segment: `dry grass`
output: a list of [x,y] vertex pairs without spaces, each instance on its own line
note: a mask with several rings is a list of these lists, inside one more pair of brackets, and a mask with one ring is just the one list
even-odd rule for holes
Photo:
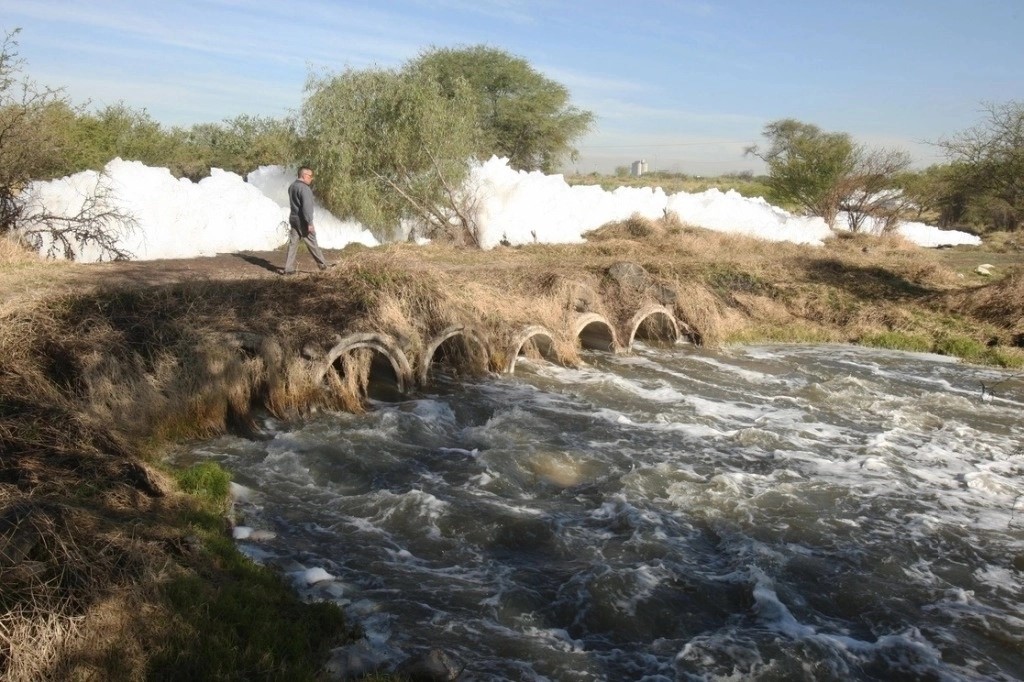
[[[137,491],[120,481],[106,487],[82,471],[76,488],[63,481],[61,498],[72,501],[58,503],[54,494],[21,495],[7,486],[0,486],[0,595],[0,651],[4,680],[67,679],[66,672],[77,667],[70,652],[84,641],[102,635],[109,628],[97,629],[92,621],[104,608],[103,602],[113,598],[130,599],[138,595],[138,586],[152,581],[152,571],[159,565],[149,544],[118,523],[118,512],[138,511]],[[120,613],[112,620],[128,623],[130,611]],[[97,507],[106,508],[106,513],[97,513]],[[130,638],[120,643],[130,647]]]
[[9,235],[0,235],[0,266],[17,265],[32,263],[37,263],[40,261],[39,257]]
[[1000,281],[971,290],[955,292],[947,295],[943,299],[950,310],[962,315],[967,315],[984,321],[994,326],[1005,330],[1015,336],[1014,343],[1018,345],[1024,345],[1024,272],[1016,272]]

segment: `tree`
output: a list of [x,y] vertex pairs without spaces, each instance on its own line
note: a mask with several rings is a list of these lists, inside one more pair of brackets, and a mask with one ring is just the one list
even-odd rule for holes
[[295,121],[290,118],[280,119],[247,115],[241,115],[225,121],[228,135],[223,151],[225,159],[220,167],[244,175],[262,166],[271,165],[285,165],[294,163],[298,141]]
[[569,105],[569,91],[560,84],[541,75],[525,60],[494,48],[479,45],[474,47],[455,49],[434,49],[426,52],[405,67],[412,73],[419,74],[437,82],[446,97],[457,97],[467,85],[475,100],[482,145],[475,152],[482,159],[494,155],[508,157],[511,168],[554,172],[565,157],[576,159],[573,143],[590,129],[594,121],[594,114]]
[[850,219],[849,228],[855,232],[863,228],[869,217],[880,220],[883,231],[895,227],[907,206],[896,188],[896,176],[909,166],[910,158],[904,151],[887,149],[871,150],[855,143],[848,133],[826,133],[817,126],[792,119],[782,119],[769,123],[762,133],[770,142],[769,149],[763,153],[757,145],[747,148],[746,153],[760,158],[768,164],[769,174],[766,182],[772,199],[784,203],[793,203],[824,219],[833,229],[840,210],[848,211]]
[[912,207],[912,202],[898,186],[897,178],[910,164],[910,157],[905,151],[888,149],[869,150],[859,147],[855,149],[853,167],[850,173],[839,181],[838,193],[842,197],[840,207],[847,212],[850,232],[861,232],[872,220],[879,232],[889,232],[895,229]]
[[911,205],[908,211],[916,220],[933,222],[943,227],[948,227],[954,224],[956,215],[962,215],[961,199],[956,191],[953,179],[952,166],[948,164],[937,164],[918,171],[909,171],[899,174],[896,179],[896,184]]
[[165,166],[174,153],[175,141],[145,110],[136,110],[120,102],[91,113],[77,113],[74,120],[68,124],[69,136],[67,150],[67,173],[90,169],[99,170],[116,157],[132,161],[139,161],[149,165]]
[[78,115],[60,90],[38,86],[20,74],[23,64],[16,50],[18,29],[6,34],[0,47],[0,234],[13,233],[52,256],[61,253],[68,258],[73,258],[76,250],[92,245],[99,249],[100,256],[121,259],[131,256],[119,244],[119,232],[132,229],[132,218],[110,205],[110,187],[101,175],[83,196],[81,205],[66,214],[53,214],[26,196],[26,189],[32,180],[49,178],[67,166],[69,144],[66,123]]
[[246,115],[241,115],[218,124],[214,123],[197,124],[188,129],[175,128],[172,132],[177,152],[168,165],[175,174],[197,180],[208,175],[210,167],[214,167],[244,175],[264,165],[289,165],[295,163],[298,141],[295,121],[289,118],[280,119]]
[[967,194],[966,201],[961,202],[959,218],[980,221],[998,229],[1017,230],[1024,221],[1024,101],[1012,101],[1001,104],[985,103],[983,110],[985,120],[974,127],[938,142],[952,162],[951,169],[956,187]]
[[839,212],[843,189],[839,183],[853,171],[855,160],[855,145],[847,133],[826,133],[817,126],[792,119],[783,119],[767,124],[762,133],[770,142],[770,148],[763,154],[757,145],[747,148],[746,153],[762,159],[768,165],[769,175],[767,182],[773,200],[796,204],[821,217],[832,227]]
[[32,82],[22,78],[20,73],[23,63],[16,50],[18,29],[6,34],[0,49],[0,233],[13,230],[19,214],[17,197],[26,184],[33,178],[45,176],[60,166],[61,138],[53,127],[46,125],[48,117],[54,114],[65,103],[59,90],[38,87]]
[[479,146],[475,103],[468,88],[458,87],[444,94],[439,84],[419,73],[376,69],[359,71],[349,70],[339,75],[310,79],[300,117],[300,157],[317,170],[319,199],[337,215],[351,216],[368,226],[380,239],[398,235],[403,221],[414,220],[424,237],[447,237],[475,244],[477,233],[473,217],[473,195],[462,187],[469,170],[469,161]]

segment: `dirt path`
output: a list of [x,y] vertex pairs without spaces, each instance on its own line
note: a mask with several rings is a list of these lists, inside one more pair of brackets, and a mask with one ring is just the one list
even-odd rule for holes
[[[244,252],[219,254],[209,257],[97,263],[79,263],[36,261],[0,265],[0,313],[7,312],[18,306],[39,298],[71,291],[82,292],[105,286],[117,286],[123,284],[161,285],[193,280],[216,279],[221,280],[265,279],[278,277],[286,255],[278,251],[256,252]],[[298,262],[299,273],[317,273],[315,264],[308,255],[300,252]],[[339,259],[338,252],[324,252],[331,261]]]

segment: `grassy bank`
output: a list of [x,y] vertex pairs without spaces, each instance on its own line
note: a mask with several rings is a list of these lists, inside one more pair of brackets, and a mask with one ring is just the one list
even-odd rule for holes
[[[487,253],[441,246],[353,248],[339,255],[339,267],[324,275],[276,278],[249,256],[230,276],[198,263],[63,265],[39,263],[15,250],[0,251],[0,605],[0,677],[15,679],[245,678],[304,679],[315,677],[329,649],[354,636],[333,606],[300,604],[279,578],[239,557],[224,521],[226,474],[211,468],[170,472],[163,460],[168,445],[233,429],[245,433],[257,409],[286,420],[300,419],[312,409],[361,410],[370,359],[365,353],[341,358],[325,383],[320,370],[339,335],[360,332],[388,334],[413,359],[443,330],[462,323],[476,329],[490,344],[490,370],[505,366],[510,341],[524,325],[543,325],[554,332],[554,352],[561,363],[578,363],[578,341],[562,332],[581,310],[601,314],[622,334],[638,307],[654,301],[670,308],[695,342],[710,346],[757,342],[845,342],[954,355],[976,363],[1024,367],[1024,272],[1013,269],[1013,251],[993,278],[982,278],[964,263],[991,255],[985,251],[921,249],[896,238],[851,237],[833,240],[822,248],[773,243],[633,218],[596,231],[585,244],[499,248]],[[610,276],[611,266],[625,261],[642,267],[646,275],[630,280]],[[463,357],[461,371],[481,370]]]

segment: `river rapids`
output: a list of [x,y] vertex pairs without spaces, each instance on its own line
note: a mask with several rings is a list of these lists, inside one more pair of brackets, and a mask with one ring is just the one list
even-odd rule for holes
[[255,559],[279,567],[307,598],[336,600],[366,632],[365,647],[389,661],[436,646],[465,663],[465,680],[829,680],[833,679],[1008,680],[1024,678],[1024,376],[965,365],[937,356],[841,346],[756,346],[710,351],[679,345],[670,348],[636,347],[631,355],[587,354],[584,368],[571,369],[520,359],[516,374],[461,382],[441,378],[433,388],[398,402],[376,401],[365,415],[321,413],[294,427],[267,420],[270,441],[225,436],[192,448],[190,459],[218,461],[237,480],[240,547]]

